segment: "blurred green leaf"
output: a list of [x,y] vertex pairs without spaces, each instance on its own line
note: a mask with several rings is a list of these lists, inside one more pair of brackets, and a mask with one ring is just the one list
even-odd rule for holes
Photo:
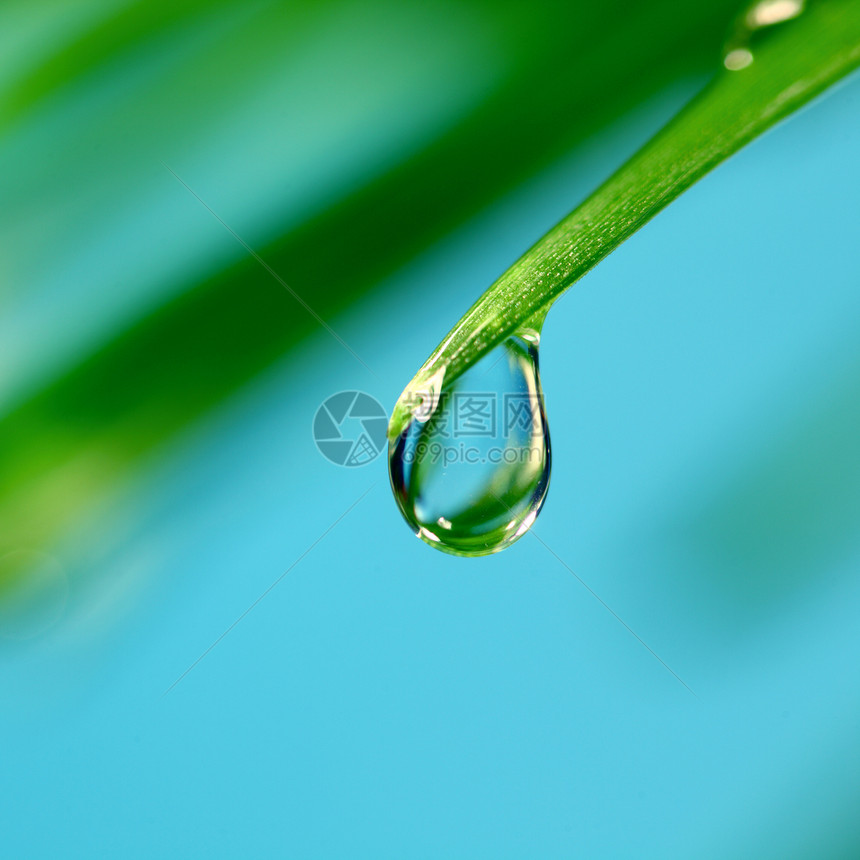
[[[19,547],[46,547],[158,446],[223,400],[284,353],[298,346],[316,323],[157,162],[164,159],[326,319],[460,222],[637,102],[673,80],[710,69],[738,0],[713,0],[679,11],[675,0],[517,4],[473,1],[431,3],[410,11],[391,3],[126,3],[91,3],[64,40],[51,21],[55,3],[9,6],[0,15],[30,17],[33,59],[6,71],[0,118],[0,147],[15,164],[1,179],[7,207],[0,237],[14,265],[3,279],[3,303],[29,302],[38,341],[29,329],[13,332],[45,366],[12,361],[3,369],[7,408],[0,423],[0,554]],[[327,143],[311,205],[295,208],[290,185],[266,180],[291,164],[298,144],[316,147],[317,138]],[[362,165],[331,184],[336,157],[353,152],[364,125],[374,132]],[[235,140],[247,142],[259,165],[229,160]],[[37,292],[36,275],[48,266],[56,290]],[[351,102],[362,107],[349,126],[336,123]],[[258,113],[246,112],[264,90],[271,94]],[[344,93],[350,81],[363,81],[363,91]],[[242,193],[253,178],[259,192]],[[405,118],[402,104],[420,113]]]

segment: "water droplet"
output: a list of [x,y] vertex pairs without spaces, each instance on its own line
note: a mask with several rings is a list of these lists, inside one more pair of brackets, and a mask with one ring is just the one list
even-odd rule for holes
[[417,536],[436,548],[456,555],[475,556],[490,554],[508,547],[526,532],[537,516],[546,497],[550,474],[550,441],[538,369],[538,329],[526,329],[502,343],[450,384],[445,384],[443,373],[421,386],[421,390],[407,389],[398,403],[411,402],[410,417],[389,443],[389,468],[393,493],[402,514]]
[[776,26],[792,20],[801,15],[806,5],[806,0],[759,0],[744,11],[736,20],[723,52],[723,64],[729,71],[738,71],[750,66],[755,58],[755,46],[759,39],[769,32]]

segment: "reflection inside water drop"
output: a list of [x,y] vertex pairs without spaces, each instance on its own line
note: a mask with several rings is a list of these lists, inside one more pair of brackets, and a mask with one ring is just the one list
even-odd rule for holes
[[410,420],[389,445],[389,468],[393,492],[401,512],[415,534],[436,548],[453,554],[473,556],[497,552],[520,538],[534,521],[546,496],[550,474],[549,434],[538,370],[538,332],[528,329],[505,341],[447,387],[438,380],[423,391],[404,392],[414,400]]

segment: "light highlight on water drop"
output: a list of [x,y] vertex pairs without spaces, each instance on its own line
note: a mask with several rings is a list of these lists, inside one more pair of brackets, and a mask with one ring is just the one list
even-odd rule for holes
[[486,555],[504,549],[524,534],[534,521],[546,497],[550,474],[550,450],[549,433],[538,369],[538,332],[530,329],[508,339],[449,385],[440,377],[405,392],[399,403],[410,402],[409,421],[397,423],[389,445],[389,471],[394,495],[403,516],[416,535],[430,545],[445,552],[466,556]]
[[753,62],[753,55],[747,48],[740,48],[732,50],[725,56],[724,63],[725,67],[733,72],[747,67]]
[[737,20],[733,31],[724,49],[723,62],[725,68],[731,71],[738,71],[749,67],[755,59],[754,43],[773,27],[796,18],[801,15],[805,7],[805,0],[760,0],[747,9]]
[[762,0],[748,11],[746,18],[748,26],[752,29],[772,25],[786,21],[798,16],[803,11],[804,5],[803,0]]

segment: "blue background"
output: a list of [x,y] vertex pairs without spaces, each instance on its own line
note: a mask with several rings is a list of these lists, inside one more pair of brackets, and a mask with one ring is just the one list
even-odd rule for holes
[[[4,638],[0,652],[0,812],[6,856],[569,857],[849,857],[860,847],[860,695],[856,669],[860,652],[860,363],[857,231],[860,220],[860,79],[854,78],[714,171],[606,260],[557,304],[545,325],[540,357],[555,458],[549,498],[532,534],[501,555],[471,560],[436,553],[410,535],[390,496],[384,456],[362,469],[339,469],[315,451],[310,426],[318,404],[336,390],[362,388],[389,406],[449,325],[514,258],[641,144],[702,85],[695,78],[666,89],[412,260],[329,323],[373,368],[370,374],[323,330],[150,458],[50,552],[58,573],[25,638]],[[241,254],[231,237],[168,174],[158,172],[153,187],[175,198],[212,253]],[[220,208],[241,234],[254,226],[223,197]],[[583,585],[583,581],[660,657],[658,661]],[[204,193],[207,171],[199,164],[189,183]]]

